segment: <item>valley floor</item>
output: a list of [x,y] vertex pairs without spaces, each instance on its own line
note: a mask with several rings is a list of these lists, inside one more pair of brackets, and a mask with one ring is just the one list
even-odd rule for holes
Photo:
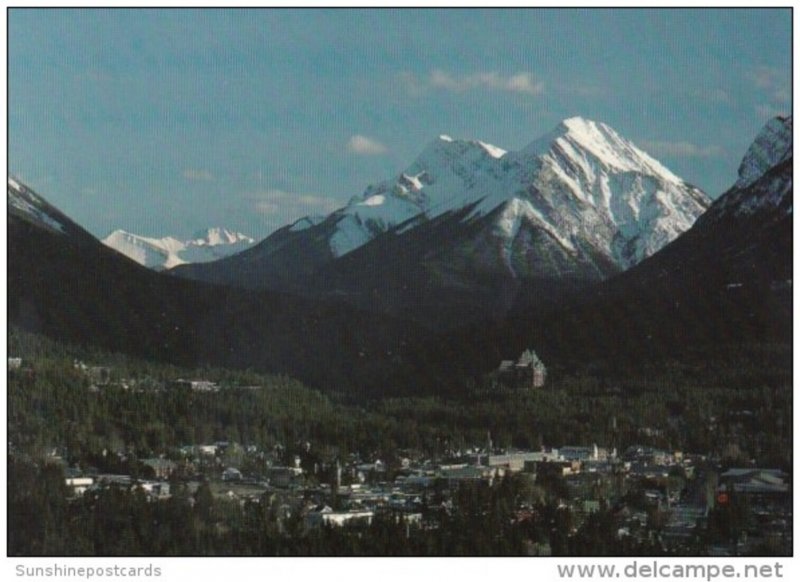
[[583,370],[552,370],[544,387],[528,391],[506,386],[489,376],[452,397],[400,397],[358,402],[314,391],[289,378],[220,369],[189,370],[65,345],[13,330],[9,338],[9,555],[789,555],[792,547],[792,442],[791,347],[779,345],[718,346],[626,376],[587,365]]

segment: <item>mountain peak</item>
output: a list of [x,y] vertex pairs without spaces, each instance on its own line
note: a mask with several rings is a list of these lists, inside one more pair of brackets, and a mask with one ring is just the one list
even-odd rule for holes
[[[704,193],[685,183],[606,125],[577,116],[562,121],[551,133],[521,152],[508,152],[487,143],[441,135],[430,141],[413,163],[389,179],[373,184],[323,221],[300,220],[289,227],[267,238],[258,252],[226,261],[225,266],[192,269],[195,275],[219,282],[246,278],[249,285],[260,286],[277,272],[281,283],[306,289],[317,285],[313,278],[341,271],[341,285],[335,292],[349,293],[347,279],[352,276],[354,288],[378,264],[402,264],[411,269],[424,269],[426,280],[462,289],[489,281],[515,279],[544,280],[592,280],[610,276],[645,259],[687,230],[709,205]],[[362,247],[368,248],[344,261],[336,260]],[[311,267],[301,266],[297,257],[308,257]],[[398,274],[384,273],[392,281]]]
[[192,243],[201,246],[214,246],[226,244],[234,244],[238,242],[246,242],[251,244],[255,242],[251,237],[238,232],[234,232],[222,227],[214,227],[198,231],[194,234]]
[[551,132],[536,140],[522,150],[522,156],[536,156],[560,159],[571,166],[579,167],[593,174],[596,168],[604,168],[616,171],[645,173],[674,184],[682,184],[683,181],[655,159],[623,137],[607,124],[576,116],[561,121]]
[[171,236],[156,238],[140,236],[121,229],[115,230],[102,240],[105,245],[127,256],[138,263],[157,270],[168,269],[181,264],[213,261],[245,250],[255,243],[254,239],[242,234],[219,227],[215,227],[197,232],[193,239],[181,240]]
[[[608,263],[624,269],[648,256],[691,226],[710,203],[704,193],[681,180],[606,124],[577,116],[564,119],[549,133],[521,151],[511,153],[483,141],[459,139],[443,134],[431,141],[413,163],[393,178],[374,184],[332,214],[334,230],[327,236],[332,257],[339,257],[371,241],[376,236],[402,224],[399,234],[431,219],[468,208],[463,221],[491,221],[504,249],[534,244],[533,238],[545,236],[558,247],[567,263],[581,252],[574,241],[582,240]],[[312,226],[311,221],[291,225],[292,233]]]
[[427,146],[417,160],[417,162],[425,163],[429,161],[447,159],[453,160],[476,154],[479,157],[488,155],[493,158],[502,158],[507,152],[503,149],[489,143],[478,140],[462,139],[455,138],[446,134],[441,134]]
[[566,129],[569,133],[578,134],[591,135],[592,133],[609,132],[617,135],[615,131],[609,126],[605,124],[579,116],[574,116],[561,121],[558,127]]

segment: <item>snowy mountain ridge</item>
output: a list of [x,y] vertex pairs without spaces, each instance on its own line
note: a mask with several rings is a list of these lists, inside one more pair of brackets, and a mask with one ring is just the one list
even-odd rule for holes
[[102,240],[105,245],[125,255],[141,265],[158,270],[168,269],[183,264],[213,261],[243,251],[256,243],[251,237],[222,228],[212,228],[196,233],[191,239],[182,240],[169,236],[161,238],[144,237],[121,230],[114,231]]
[[475,205],[467,220],[494,215],[494,233],[507,255],[515,245],[521,226],[534,227],[544,232],[568,254],[577,254],[587,241],[592,251],[608,258],[622,270],[651,255],[690,227],[711,202],[702,191],[688,184],[607,125],[575,116],[560,123],[554,130],[517,152],[509,152],[481,141],[459,140],[443,135],[428,145],[414,163],[397,177],[372,186],[331,215],[338,223],[329,241],[332,254],[338,258],[369,242],[377,235],[407,222],[402,231],[448,212]]

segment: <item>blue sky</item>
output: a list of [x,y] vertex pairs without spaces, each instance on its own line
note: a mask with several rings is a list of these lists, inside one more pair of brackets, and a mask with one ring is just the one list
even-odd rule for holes
[[486,141],[507,149],[519,149],[554,127],[563,118],[579,115],[607,123],[689,181],[716,197],[733,182],[744,151],[767,118],[791,112],[791,10],[453,10],[11,10],[9,14],[9,170],[101,238],[117,227],[141,234],[186,236],[207,226],[224,226],[259,237],[303,215],[329,213],[370,184],[400,173],[438,133]]

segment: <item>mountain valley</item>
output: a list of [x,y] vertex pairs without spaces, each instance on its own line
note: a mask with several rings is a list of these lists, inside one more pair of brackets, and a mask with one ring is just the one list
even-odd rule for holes
[[[21,328],[72,341],[184,364],[209,364],[287,373],[327,390],[366,395],[457,392],[460,380],[478,381],[501,361],[533,346],[554,370],[591,365],[648,365],[666,354],[699,347],[751,341],[789,341],[791,334],[792,177],[791,118],[779,118],[769,123],[745,156],[737,183],[695,221],[708,199],[621,139],[612,141],[654,175],[634,178],[625,158],[584,158],[584,166],[570,165],[577,176],[614,176],[629,187],[626,195],[640,201],[635,231],[630,222],[620,223],[610,238],[612,218],[624,215],[600,185],[580,208],[601,232],[590,245],[591,229],[573,214],[576,193],[553,187],[555,171],[532,180],[538,186],[506,203],[488,203],[487,187],[474,185],[470,204],[433,211],[424,187],[414,197],[386,184],[368,189],[365,201],[393,188],[397,205],[429,209],[386,228],[367,242],[338,257],[323,248],[336,238],[337,224],[362,212],[363,199],[315,224],[308,220],[283,229],[248,250],[215,262],[182,267],[218,273],[263,273],[263,265],[287,275],[276,290],[198,282],[146,269],[104,245],[18,181],[9,179],[9,322]],[[540,218],[521,218],[514,239],[496,238],[510,205],[525,207],[546,188],[561,231],[551,233]],[[435,160],[456,147],[455,176],[466,160],[482,164],[510,156],[479,142],[460,145],[445,141]],[[564,158],[547,157],[576,146],[569,135],[577,122],[568,121],[557,133],[518,155],[524,157],[555,143],[537,163],[551,166]],[[526,252],[504,254],[496,241],[511,240],[513,249],[527,227]],[[530,253],[529,273],[540,268],[536,277],[523,277],[508,268]],[[592,127],[611,139],[608,127],[593,123]],[[293,279],[311,287],[293,293]],[[686,209],[680,220],[673,219],[677,207]],[[644,211],[646,201],[657,209]]]
[[466,321],[499,320],[507,314],[523,285],[545,300],[566,288],[579,288],[607,279],[648,257],[689,228],[711,202],[706,194],[682,180],[605,124],[577,117],[564,120],[556,129],[517,152],[508,152],[487,143],[440,136],[398,177],[370,186],[345,207],[322,219],[305,218],[279,230],[246,252],[216,262],[182,266],[171,271],[181,276],[248,288],[272,288],[313,297],[331,297],[364,309],[412,319],[431,328],[454,327]]

